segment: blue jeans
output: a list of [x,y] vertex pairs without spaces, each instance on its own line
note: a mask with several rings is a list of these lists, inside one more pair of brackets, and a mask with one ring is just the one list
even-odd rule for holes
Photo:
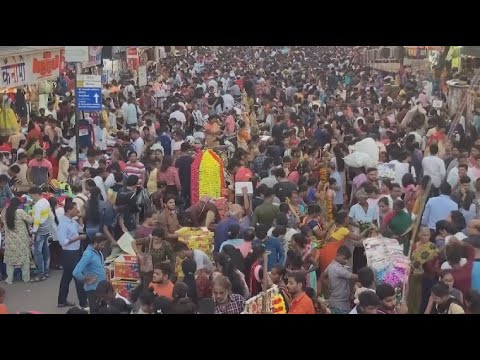
[[35,238],[34,245],[34,255],[35,261],[38,271],[38,276],[48,276],[49,271],[50,259],[50,255],[48,243],[49,234],[41,235],[37,234]]

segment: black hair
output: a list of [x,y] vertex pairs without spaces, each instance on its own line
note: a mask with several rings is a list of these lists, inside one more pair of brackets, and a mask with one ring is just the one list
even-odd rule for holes
[[142,292],[139,298],[142,305],[146,305],[150,306],[154,305],[155,300],[156,296],[152,291],[148,290]]
[[465,295],[465,303],[468,303],[468,313],[473,314],[480,314],[480,293],[474,289],[470,289]]
[[276,225],[272,232],[272,236],[276,238],[280,238],[278,237],[283,236],[286,234],[286,226],[282,225]]
[[381,301],[382,301],[388,297],[395,296],[395,290],[392,285],[391,285],[387,283],[383,283],[376,286],[376,293]]
[[359,302],[358,306],[362,308],[364,307],[371,306],[378,306],[380,302],[379,296],[374,292],[372,291],[365,291],[360,294],[359,293],[358,300]]
[[444,181],[444,182],[441,183],[440,188],[440,193],[443,195],[451,196],[451,187],[449,183]]
[[166,297],[164,296],[156,296],[153,303],[154,311],[155,314],[166,314],[170,313],[170,310],[172,302]]
[[250,229],[245,230],[243,237],[244,240],[246,241],[250,241],[250,242],[254,240],[256,235],[255,236],[255,231],[253,229],[249,228]]
[[182,263],[181,268],[182,266],[182,270],[185,275],[185,276],[190,275],[194,276],[197,269],[197,265],[195,261],[195,260],[189,258],[185,258]]
[[115,298],[110,306],[118,309],[119,313],[122,314],[130,314],[132,310],[132,309],[131,305],[127,304],[124,299],[119,298]]
[[87,202],[86,207],[86,217],[88,220],[88,222],[95,225],[100,223],[100,218],[99,199],[101,192],[99,188],[95,186],[90,189],[90,198]]
[[438,152],[438,145],[436,144],[432,144],[429,146],[430,154],[432,155],[436,155]]
[[152,231],[152,236],[157,237],[163,239],[165,236],[165,229],[162,228],[162,227],[156,226],[158,227],[154,227]]
[[293,278],[296,283],[298,283],[302,284],[302,288],[305,289],[306,285],[306,273],[303,271],[293,271],[289,273],[287,277],[289,278]]
[[458,210],[453,210],[455,211],[451,211],[450,216],[452,220],[452,222],[455,227],[457,231],[455,232],[459,232],[466,228],[467,225],[466,222],[464,215]]
[[139,178],[137,175],[129,175],[126,181],[126,186],[128,187],[132,186],[136,186],[138,184]]
[[372,269],[368,267],[364,267],[358,270],[358,278],[363,287],[369,288],[370,287],[374,284],[375,278],[375,277],[374,273]]
[[16,211],[21,203],[19,198],[15,197],[10,201],[10,203],[6,210],[6,224],[8,228],[8,229],[13,230],[15,229],[15,225]]
[[118,182],[123,182],[124,178],[124,174],[121,172],[115,172],[114,174],[114,178],[115,182],[120,183]]
[[347,259],[350,259],[352,255],[351,250],[346,246],[343,245],[339,247],[336,253],[337,256],[343,256]]
[[278,214],[275,220],[276,225],[279,226],[288,226],[288,218],[286,214],[282,212]]
[[236,239],[239,237],[240,231],[240,225],[238,224],[233,224],[228,227],[228,231],[227,233],[228,239]]
[[255,228],[255,234],[257,238],[261,240],[266,238],[269,229],[266,225],[262,224],[258,224]]
[[462,176],[459,180],[461,184],[470,184],[471,182],[471,180],[469,176]]
[[449,286],[442,282],[439,282],[433,286],[431,292],[434,295],[439,297],[443,297],[448,296],[450,291]]
[[234,265],[230,257],[226,253],[220,252],[222,253],[217,253],[214,257],[216,264],[222,266],[222,275],[226,276],[229,280],[231,284],[232,288],[232,292],[244,296],[244,288],[241,279],[239,275],[236,271],[237,270]]
[[166,171],[169,167],[173,166],[173,160],[171,156],[165,156],[162,161],[162,164],[160,168],[160,172],[162,173]]
[[52,212],[54,219],[56,225],[59,225],[59,221],[56,212],[56,207],[58,203],[57,199],[54,197],[52,197],[48,199]]
[[222,252],[228,256],[232,262],[235,268],[243,273],[245,273],[245,262],[242,254],[239,249],[231,245],[227,244],[222,248]]
[[347,212],[342,210],[335,214],[335,223],[338,224],[344,224],[347,217],[348,217],[348,213]]
[[402,186],[405,187],[409,186],[410,185],[414,185],[416,184],[413,176],[411,173],[406,173],[402,178]]
[[164,275],[168,275],[166,276],[170,279],[171,276],[173,272],[172,265],[171,267],[170,263],[160,263],[153,269],[161,270],[163,274]]

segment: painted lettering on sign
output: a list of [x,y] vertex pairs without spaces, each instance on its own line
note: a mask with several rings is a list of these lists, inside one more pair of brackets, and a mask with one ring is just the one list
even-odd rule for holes
[[58,55],[52,56],[50,52],[44,52],[42,60],[35,57],[33,59],[32,72],[37,75],[39,78],[51,76],[54,71],[59,69],[60,61],[60,56]]
[[2,79],[2,86],[11,86],[23,83],[26,81],[25,63],[17,63],[19,64],[14,64],[1,67]]

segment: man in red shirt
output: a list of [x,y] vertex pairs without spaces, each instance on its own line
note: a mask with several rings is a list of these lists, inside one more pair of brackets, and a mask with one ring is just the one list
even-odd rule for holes
[[299,271],[294,271],[288,275],[288,280],[287,287],[289,291],[293,298],[290,307],[288,314],[316,314],[315,309],[312,301],[304,291],[306,283],[306,276],[305,272]]

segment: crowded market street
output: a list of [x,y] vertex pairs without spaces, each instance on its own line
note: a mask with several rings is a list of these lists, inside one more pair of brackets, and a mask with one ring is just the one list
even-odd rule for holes
[[1,72],[0,135],[0,314],[295,314],[316,315],[359,314],[480,314],[480,47],[453,46],[0,46]]

